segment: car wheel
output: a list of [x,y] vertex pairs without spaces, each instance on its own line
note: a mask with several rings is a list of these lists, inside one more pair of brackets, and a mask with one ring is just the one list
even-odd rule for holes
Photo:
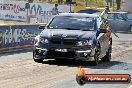
[[107,51],[105,56],[101,59],[102,61],[107,62],[111,61],[111,55],[112,49],[112,45],[110,43],[109,47],[108,51]]
[[129,29],[132,34],[132,24]]
[[99,43],[96,47],[95,51],[94,60],[93,64],[96,65],[99,63],[99,58],[100,52],[100,48]]

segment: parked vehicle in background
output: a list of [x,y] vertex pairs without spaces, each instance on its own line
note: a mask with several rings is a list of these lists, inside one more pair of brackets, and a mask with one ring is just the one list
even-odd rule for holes
[[126,12],[109,12],[108,15],[108,21],[111,27],[114,31],[125,31],[132,32],[132,14],[130,14]]

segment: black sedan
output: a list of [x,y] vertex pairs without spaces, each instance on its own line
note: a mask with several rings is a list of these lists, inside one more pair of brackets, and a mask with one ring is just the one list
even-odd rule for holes
[[112,44],[111,30],[107,23],[108,22],[103,21],[101,17],[98,15],[93,14],[77,13],[64,13],[54,17],[48,24],[43,31],[39,35],[35,37],[35,41],[33,53],[33,58],[35,62],[41,62],[45,59],[54,59],[58,60],[63,59],[73,59],[78,60],[89,61],[93,60],[94,64],[98,64],[98,63],[100,59],[103,61],[110,61],[111,58]]

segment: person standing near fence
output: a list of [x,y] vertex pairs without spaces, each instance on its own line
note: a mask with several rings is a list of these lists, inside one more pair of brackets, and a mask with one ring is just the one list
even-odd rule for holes
[[121,9],[120,4],[121,6],[121,0],[116,0],[117,8],[117,10],[120,10]]
[[72,0],[66,0],[67,5],[68,4],[71,4]]
[[[106,0],[107,4],[111,9],[112,6],[112,0]],[[110,2],[110,6],[109,4]]]
[[58,3],[57,5],[56,3],[54,8],[52,8],[52,15],[56,15],[59,14],[58,7]]
[[58,4],[62,4],[63,2],[63,0],[58,0]]
[[52,0],[48,0],[49,3],[52,3]]

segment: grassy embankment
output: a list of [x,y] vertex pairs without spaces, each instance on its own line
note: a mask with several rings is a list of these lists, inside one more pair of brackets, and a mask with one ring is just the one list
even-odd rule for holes
[[[105,7],[106,5],[106,0],[72,0],[74,3],[75,1],[77,6],[82,6],[95,7]],[[116,0],[113,0],[113,4],[112,2],[113,6],[111,7],[113,7],[115,11],[116,9]],[[124,8],[124,5],[123,7],[124,3],[124,0],[121,0],[121,10],[125,9]],[[52,2],[50,3],[57,3],[58,0],[51,0]],[[45,2],[49,0],[43,0],[40,2]],[[63,2],[66,2],[66,0],[63,0]],[[86,3],[86,1],[87,1],[87,2]]]

